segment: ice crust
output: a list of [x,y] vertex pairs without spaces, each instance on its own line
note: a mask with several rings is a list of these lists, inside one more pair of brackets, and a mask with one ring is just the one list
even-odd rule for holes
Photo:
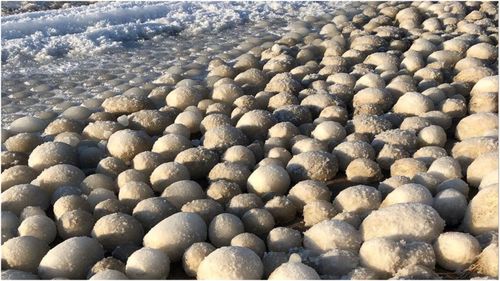
[[92,55],[112,49],[121,47],[125,44],[152,38],[158,35],[171,35],[181,33],[188,35],[195,35],[208,32],[218,32],[225,29],[251,22],[259,22],[265,20],[300,18],[309,15],[316,15],[335,8],[340,4],[333,2],[314,3],[294,2],[136,2],[115,2],[103,1],[91,5],[25,13],[2,17],[2,62],[15,62],[29,57],[37,61],[49,60],[53,57]]

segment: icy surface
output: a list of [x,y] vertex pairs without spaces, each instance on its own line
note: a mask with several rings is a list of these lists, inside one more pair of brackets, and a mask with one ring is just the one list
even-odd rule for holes
[[2,124],[6,125],[19,117],[49,110],[61,112],[66,108],[92,98],[102,98],[101,93],[108,91],[120,93],[132,87],[142,87],[159,77],[170,67],[180,67],[185,71],[192,69],[193,64],[201,65],[202,72],[196,77],[184,76],[193,79],[201,79],[207,74],[206,67],[209,60],[217,56],[226,60],[230,60],[265,42],[271,42],[292,29],[291,25],[298,20],[331,12],[345,3],[333,2],[102,2],[89,5],[15,14],[2,17]]
[[186,35],[194,35],[206,32],[215,32],[249,22],[258,22],[263,20],[278,19],[285,20],[306,15],[317,14],[331,3],[273,2],[269,3],[263,2],[99,2],[92,5],[72,8],[25,13],[7,16],[2,19],[2,62],[20,62],[28,58],[40,61],[48,60],[52,57],[88,55],[119,47],[128,42],[143,39],[148,39],[160,34],[173,34],[182,33]]

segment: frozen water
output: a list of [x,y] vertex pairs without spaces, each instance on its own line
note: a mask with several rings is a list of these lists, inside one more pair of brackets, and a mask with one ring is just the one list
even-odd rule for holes
[[2,19],[2,62],[23,62],[22,59],[30,58],[41,61],[64,55],[77,56],[99,53],[110,48],[116,48],[126,42],[148,39],[160,34],[174,34],[181,33],[191,36],[206,32],[216,32],[246,23],[277,19],[284,21],[306,15],[317,14],[324,11],[324,6],[334,6],[329,4],[294,2],[132,2],[99,2],[92,5],[55,10],[26,13],[15,15],[7,16]]
[[17,14],[2,17],[2,123],[6,124],[23,115],[49,110],[62,111],[67,107],[90,98],[99,98],[101,93],[108,91],[121,92],[132,87],[141,87],[157,78],[169,67],[180,66],[185,70],[192,68],[194,62],[205,66],[202,75],[206,73],[206,65],[215,55],[229,60],[247,51],[249,47],[272,41],[289,30],[288,25],[309,16],[317,16],[331,11],[344,3],[334,2],[107,2],[103,1],[91,5]]

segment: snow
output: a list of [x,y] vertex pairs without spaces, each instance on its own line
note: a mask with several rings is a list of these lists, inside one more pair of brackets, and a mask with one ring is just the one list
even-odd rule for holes
[[2,17],[2,63],[17,63],[32,59],[40,62],[49,60],[54,57],[92,55],[120,47],[128,43],[152,38],[157,35],[172,35],[180,33],[187,35],[193,35],[209,32],[218,32],[227,28],[251,22],[258,22],[264,20],[299,18],[308,15],[316,15],[333,10],[340,3],[336,2],[178,2],[116,2],[102,1],[91,5],[25,13]]

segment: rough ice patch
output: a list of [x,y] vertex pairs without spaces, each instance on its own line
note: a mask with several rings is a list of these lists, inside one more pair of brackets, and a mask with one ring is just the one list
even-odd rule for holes
[[250,22],[273,19],[284,19],[319,14],[335,8],[336,3],[330,2],[315,3],[311,2],[148,2],[106,2],[102,1],[91,5],[54,10],[24,13],[3,17],[1,25],[2,29],[2,62],[21,62],[25,60],[32,60],[43,61],[54,57],[88,55],[95,54],[133,42],[151,38],[157,35],[170,35],[180,33],[192,36],[200,33],[215,32],[238,25]]

